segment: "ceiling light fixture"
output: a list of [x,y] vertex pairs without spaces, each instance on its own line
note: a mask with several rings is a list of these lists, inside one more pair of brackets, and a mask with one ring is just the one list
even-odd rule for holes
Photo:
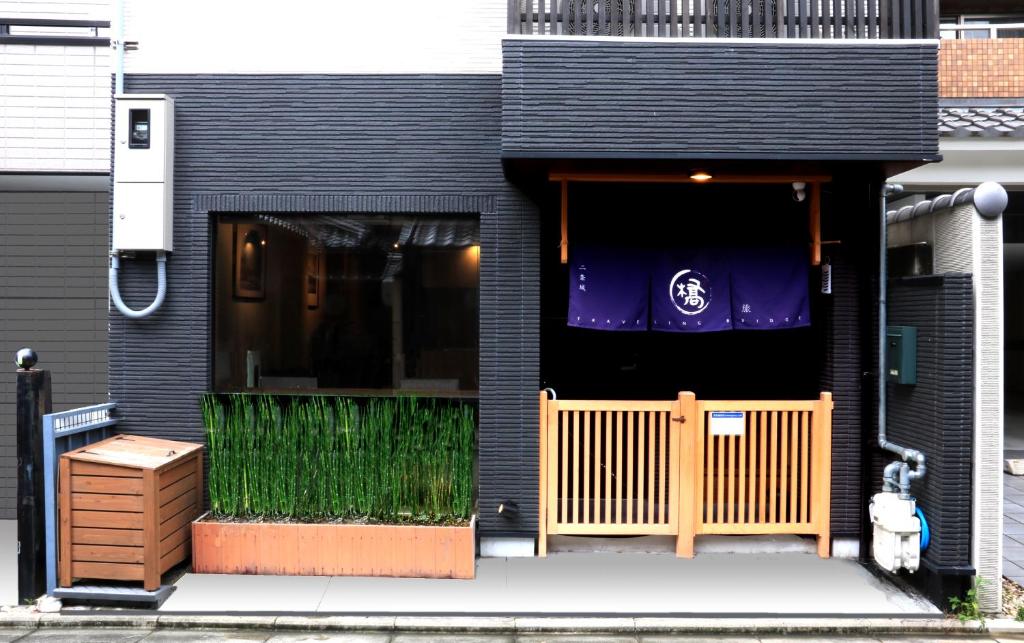
[[696,182],[705,182],[709,181],[713,178],[711,174],[705,171],[701,170],[695,170],[690,174],[690,179]]

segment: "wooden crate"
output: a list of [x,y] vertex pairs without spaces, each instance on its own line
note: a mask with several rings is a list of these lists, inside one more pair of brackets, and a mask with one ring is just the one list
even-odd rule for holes
[[68,588],[76,578],[141,581],[145,590],[156,590],[165,571],[188,557],[191,543],[191,522],[201,514],[203,468],[202,445],[129,435],[120,435],[62,454],[59,464],[59,585]]

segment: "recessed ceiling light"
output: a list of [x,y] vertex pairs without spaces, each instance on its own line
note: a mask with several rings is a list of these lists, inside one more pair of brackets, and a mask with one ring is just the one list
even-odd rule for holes
[[707,182],[713,178],[711,174],[705,171],[701,170],[696,170],[690,174],[690,179],[697,182]]

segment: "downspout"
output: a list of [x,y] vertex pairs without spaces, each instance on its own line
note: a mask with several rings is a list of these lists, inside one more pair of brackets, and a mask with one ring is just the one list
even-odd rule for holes
[[124,4],[125,0],[115,0],[115,6],[114,17],[116,24],[114,37],[110,43],[114,51],[114,77],[115,75],[114,90],[116,96],[124,93],[124,14],[125,7]]
[[[886,375],[887,371],[886,359],[887,337],[887,197],[903,192],[903,185],[884,183],[880,192],[879,282],[878,341],[878,444],[880,448],[898,455],[902,461],[894,461],[886,466],[883,473],[883,491],[899,492],[901,498],[909,500],[911,482],[924,476],[926,472],[926,457],[920,451],[895,444],[887,439],[886,411],[887,393]],[[912,469],[909,462],[913,463]]]

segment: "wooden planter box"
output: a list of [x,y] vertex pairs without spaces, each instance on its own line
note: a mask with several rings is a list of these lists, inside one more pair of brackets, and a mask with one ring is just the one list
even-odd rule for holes
[[470,579],[475,577],[475,518],[468,527],[435,526],[216,522],[200,519],[192,524],[193,572],[200,573],[257,574],[272,575],[373,576]]
[[162,573],[187,558],[189,553],[190,524],[200,512],[203,470],[202,445],[127,435],[120,435],[63,454],[59,461],[59,585],[69,588],[75,578],[142,581],[145,590],[159,589]]

